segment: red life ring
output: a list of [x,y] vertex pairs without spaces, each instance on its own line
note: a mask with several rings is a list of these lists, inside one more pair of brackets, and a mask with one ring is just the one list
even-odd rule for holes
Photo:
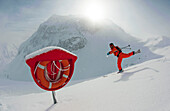
[[48,91],[52,91],[57,90],[65,86],[70,80],[73,74],[74,70],[74,66],[77,59],[77,56],[74,54],[64,49],[59,47],[51,46],[52,47],[47,47],[34,52],[26,56],[26,62],[28,65],[30,67],[32,76],[36,84],[41,88]]
[[[52,61],[43,61],[38,63],[34,73],[35,73],[35,78],[36,76],[37,81],[39,84],[40,85],[45,88],[49,90],[52,90],[65,84],[65,83],[68,78],[70,70],[70,65],[68,61],[69,60],[60,60],[56,62],[60,63],[60,66],[58,66],[54,63],[57,61],[53,61],[54,65],[55,65],[57,66],[53,68],[53,70],[57,70],[55,74],[54,72],[51,74],[52,73],[48,74],[47,65],[48,67],[48,64],[52,65],[49,63]],[[49,76],[53,76],[53,78],[51,77]],[[53,67],[49,68],[51,69]]]

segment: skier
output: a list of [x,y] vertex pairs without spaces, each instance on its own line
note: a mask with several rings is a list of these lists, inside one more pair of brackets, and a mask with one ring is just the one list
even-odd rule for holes
[[134,51],[133,51],[127,54],[122,52],[122,51],[118,46],[114,46],[113,42],[112,44],[111,42],[109,45],[111,49],[112,50],[108,52],[107,55],[113,54],[118,57],[117,61],[117,65],[119,70],[118,74],[119,73],[123,72],[123,70],[121,66],[121,63],[123,58],[127,58],[131,56],[142,52],[140,50],[139,48],[136,52]]

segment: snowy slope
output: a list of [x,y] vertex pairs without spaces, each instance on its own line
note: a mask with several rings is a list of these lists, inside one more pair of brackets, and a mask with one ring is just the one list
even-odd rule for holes
[[159,36],[161,37],[151,38],[146,40],[145,43],[146,41],[145,46],[150,47],[151,50],[156,50],[157,49],[166,47],[170,45],[170,37],[164,36]]
[[0,41],[0,65],[1,63],[0,71],[8,64],[14,59],[17,54],[18,49],[16,45],[7,43],[1,43]]
[[[30,81],[32,80],[30,72],[28,67],[25,62],[25,56],[39,49],[49,46],[58,46],[66,49],[74,53],[78,56],[78,60],[76,64],[75,74],[74,72],[73,80],[79,80],[95,78],[108,73],[111,72],[117,71],[116,61],[116,57],[111,56],[108,58],[106,58],[106,53],[110,50],[108,46],[109,42],[113,42],[121,47],[131,44],[132,49],[131,51],[136,50],[140,48],[144,53],[135,56],[123,62],[124,68],[150,59],[161,57],[152,53],[148,48],[143,45],[145,44],[128,34],[110,20],[104,20],[97,23],[93,23],[86,18],[77,16],[60,16],[54,15],[46,21],[40,25],[37,31],[27,40],[22,44],[19,49],[18,54],[14,60],[9,64],[5,71],[6,77],[7,75],[9,79],[18,80]],[[131,52],[128,50],[123,50],[126,52]]]
[[[170,86],[169,88],[170,81],[170,76],[168,72],[170,72],[170,46],[166,46],[161,48],[154,51],[154,53],[160,54],[161,53],[163,57],[161,58],[150,60],[146,62],[126,68],[122,74],[113,73],[103,76],[97,78],[92,80],[87,81],[61,89],[61,90],[57,91],[57,96],[59,103],[55,105],[52,105],[52,101],[51,92],[47,92],[39,91],[43,93],[38,93],[38,88],[33,87],[32,82],[21,82],[9,81],[16,86],[21,86],[16,89],[11,89],[8,80],[5,84],[5,81],[0,81],[0,84],[3,83],[0,88],[0,92],[5,89],[7,90],[0,94],[0,109],[3,111],[67,111],[65,110],[74,111],[170,111]],[[25,93],[25,91],[21,94],[16,96],[17,89],[21,93],[22,93],[21,89],[29,89],[29,95]],[[9,90],[14,92],[14,94],[8,94]]]

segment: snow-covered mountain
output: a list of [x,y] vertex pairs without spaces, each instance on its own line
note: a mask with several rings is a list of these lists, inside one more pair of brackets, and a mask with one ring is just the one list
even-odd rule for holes
[[4,43],[0,43],[0,62],[1,66],[0,67],[0,71],[4,69],[3,68],[13,60],[17,54],[18,49],[16,45],[12,44]]
[[170,37],[164,36],[159,36],[161,37],[151,38],[146,40],[145,42],[147,43],[144,45],[148,47],[152,50],[156,50],[157,49],[166,47],[170,45]]
[[[161,57],[157,55],[152,53],[149,48],[145,47],[143,43],[138,40],[125,32],[125,31],[115,24],[110,20],[106,19],[99,22],[95,22],[95,23],[91,21],[86,18],[77,16],[60,16],[54,15],[46,21],[40,25],[37,31],[27,40],[23,43],[21,45],[19,48],[18,54],[14,60],[9,64],[5,71],[5,76],[7,76],[11,79],[18,80],[32,80],[30,72],[28,67],[25,63],[25,56],[39,49],[43,48],[47,46],[58,46],[66,49],[78,55],[78,60],[76,64],[75,74],[74,75],[73,80],[87,79],[92,78],[103,75],[107,73],[112,72],[117,70],[116,61],[116,57],[111,56],[108,58],[106,58],[106,54],[109,50],[108,44],[111,42],[122,47],[130,44],[133,50],[137,50],[139,47],[142,51],[142,54],[132,57],[124,62],[124,68],[150,59]],[[124,50],[124,52],[128,52],[131,50]]]

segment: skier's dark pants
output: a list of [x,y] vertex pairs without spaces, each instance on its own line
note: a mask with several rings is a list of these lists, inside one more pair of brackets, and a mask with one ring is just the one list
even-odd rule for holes
[[133,53],[135,52],[131,52],[127,54],[125,53],[123,53],[121,52],[119,55],[117,62],[118,69],[121,70],[122,70],[121,63],[123,58],[127,58],[135,54]]

